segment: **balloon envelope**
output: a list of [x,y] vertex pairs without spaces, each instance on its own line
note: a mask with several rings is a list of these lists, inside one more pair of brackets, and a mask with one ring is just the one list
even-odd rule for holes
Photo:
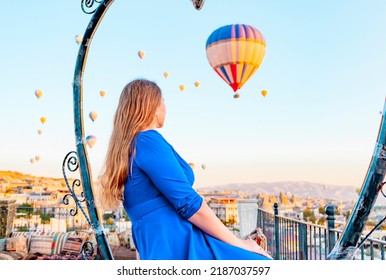
[[185,86],[184,85],[180,85],[179,88],[182,92],[183,91],[185,90]]
[[94,122],[96,119],[98,115],[96,112],[90,112],[89,115],[90,119]]
[[40,120],[43,125],[46,121],[46,117],[41,117]]
[[88,146],[91,148],[92,148],[96,141],[96,137],[92,135],[90,135],[86,137],[86,141]]
[[145,55],[145,51],[141,50],[139,52],[138,50],[138,55],[140,58],[141,60]]
[[261,93],[264,97],[266,96],[268,92],[266,91],[268,90],[262,90]]
[[35,91],[35,95],[39,100],[43,94],[42,90],[39,89]]
[[105,96],[106,92],[102,90],[100,92],[100,96],[103,97]]
[[202,164],[202,166],[201,166],[204,171],[206,168],[206,164]]
[[165,78],[168,78],[169,74],[168,72],[164,72],[164,74],[163,74]]
[[81,35],[76,35],[75,38],[75,42],[79,45],[80,45],[83,39],[83,36]]
[[195,87],[199,87],[200,83],[197,81],[194,83]]
[[38,155],[36,155],[35,158],[36,161],[39,161],[40,160],[40,156]]
[[195,166],[195,164],[193,163],[189,163],[190,166],[193,170]]
[[261,64],[265,55],[266,49],[266,43],[264,38],[258,29],[249,25],[239,24],[233,24],[220,27],[213,32],[208,38],[206,44],[206,52],[209,63],[217,74],[232,88],[234,92],[241,88],[253,74],[257,71]]
[[40,129],[38,131],[39,136],[40,135],[41,135],[43,131]]

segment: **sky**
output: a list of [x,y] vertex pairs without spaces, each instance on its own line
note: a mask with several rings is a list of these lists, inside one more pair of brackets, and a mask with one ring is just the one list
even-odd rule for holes
[[[202,10],[195,10],[189,0],[169,1],[122,1],[116,0],[107,11],[91,43],[84,72],[82,105],[85,136],[94,135],[98,138],[95,145],[86,149],[93,178],[100,174],[112,128],[113,117],[121,91],[125,84],[135,78],[146,78],[158,83],[163,92],[167,109],[166,125],[159,131],[186,161],[195,163],[195,187],[240,183],[291,181],[307,181],[324,184],[362,186],[374,149],[385,100],[386,30],[386,2],[382,0],[265,1],[257,0],[232,1],[228,0],[206,0]],[[53,5],[51,0],[35,1],[7,1],[2,4],[3,14],[0,18],[1,105],[0,116],[0,170],[11,170],[38,176],[62,177],[62,162],[68,152],[76,150],[74,126],[72,83],[79,46],[75,42],[75,35],[83,35],[92,16],[82,13],[80,1],[61,1],[59,5]],[[233,99],[233,90],[211,69],[206,56],[205,46],[208,35],[221,26],[237,23],[252,25],[262,33],[266,41],[267,50],[260,68],[239,91],[241,98]],[[99,113],[94,123],[88,115],[92,111]],[[38,88],[44,92],[39,100],[34,94]],[[137,54],[139,50],[145,50],[145,57],[141,60]],[[29,160],[38,155],[40,160],[32,164]],[[43,125],[39,120],[43,115],[48,119]],[[182,93],[179,89],[180,83],[187,87]],[[260,93],[263,89],[269,92],[264,98]],[[101,89],[107,93],[103,98],[99,94]],[[162,75],[166,71],[170,73],[167,79]],[[199,87],[193,86],[196,81],[201,82]],[[40,135],[36,132],[40,129],[44,132]],[[200,165],[207,164],[204,171]]]

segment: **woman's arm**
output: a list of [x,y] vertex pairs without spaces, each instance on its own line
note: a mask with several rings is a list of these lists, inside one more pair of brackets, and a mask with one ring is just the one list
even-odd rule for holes
[[201,206],[197,212],[192,216],[188,220],[193,224],[199,228],[206,233],[224,242],[244,249],[250,251],[266,256],[271,258],[257,243],[250,239],[242,240],[236,237],[218,218],[206,203],[203,201]]

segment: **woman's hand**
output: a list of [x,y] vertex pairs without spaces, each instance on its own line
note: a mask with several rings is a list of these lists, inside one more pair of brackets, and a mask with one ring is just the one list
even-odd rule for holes
[[241,241],[241,245],[240,247],[246,250],[251,251],[256,253],[267,257],[271,259],[273,259],[270,255],[259,246],[255,241],[250,238],[249,238],[245,240],[239,240]]

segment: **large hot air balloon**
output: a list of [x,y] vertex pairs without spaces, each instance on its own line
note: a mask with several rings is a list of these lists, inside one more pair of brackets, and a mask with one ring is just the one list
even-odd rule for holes
[[46,121],[46,117],[41,117],[40,120],[43,125]]
[[145,51],[141,50],[139,52],[138,50],[138,55],[140,58],[141,60],[145,55]]
[[233,24],[221,27],[212,32],[212,33],[208,38],[206,44],[206,52],[209,63],[215,71],[233,90],[235,92],[243,86],[246,82],[259,68],[265,55],[266,49],[266,43],[264,37],[255,27],[243,24]]
[[90,119],[94,122],[96,119],[98,115],[96,112],[90,112],[89,115]]
[[35,95],[39,100],[43,94],[43,93],[41,89],[37,89],[35,92]]
[[96,137],[94,135],[90,135],[86,137],[86,142],[89,147],[92,148],[96,141]]

